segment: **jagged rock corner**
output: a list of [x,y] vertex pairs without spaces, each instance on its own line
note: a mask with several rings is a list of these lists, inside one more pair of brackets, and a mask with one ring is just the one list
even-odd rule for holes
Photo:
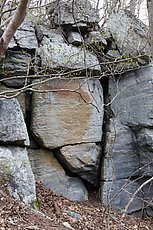
[[[126,11],[120,11],[112,14],[105,29],[98,26],[99,16],[88,0],[76,1],[72,12],[72,0],[53,1],[47,8],[47,13],[51,23],[47,26],[41,25],[34,26],[31,22],[25,21],[17,31],[8,48],[5,60],[0,67],[0,170],[3,180],[7,180],[8,188],[12,195],[30,205],[36,198],[35,181],[42,181],[46,188],[71,200],[83,201],[88,199],[91,188],[96,190],[100,195],[102,203],[118,210],[124,210],[132,195],[141,184],[153,176],[153,102],[152,98],[153,88],[153,65],[149,62],[150,48],[147,42],[147,28],[137,19]],[[138,192],[128,210],[128,214],[142,215],[142,205],[144,214],[153,216],[153,208],[152,204],[153,196],[152,182]],[[23,94],[18,94],[24,86]],[[137,40],[138,47],[133,43]],[[122,31],[120,25],[122,21]]]

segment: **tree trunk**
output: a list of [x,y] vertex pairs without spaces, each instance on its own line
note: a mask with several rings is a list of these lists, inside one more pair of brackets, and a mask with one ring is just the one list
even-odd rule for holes
[[149,27],[150,37],[151,47],[152,59],[153,57],[153,0],[147,0],[148,15],[149,21]]
[[136,8],[137,4],[137,0],[130,0],[130,11],[135,15]]
[[5,54],[6,48],[7,50],[8,45],[17,29],[20,26],[24,19],[26,14],[26,10],[28,5],[29,0],[20,0],[19,4],[12,18],[9,23],[0,39],[0,61],[2,60]]

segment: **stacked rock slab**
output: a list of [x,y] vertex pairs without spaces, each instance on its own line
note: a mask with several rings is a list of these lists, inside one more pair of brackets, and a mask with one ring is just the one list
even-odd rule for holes
[[89,182],[95,186],[99,184],[99,175],[98,177],[100,163],[101,155],[100,146],[99,146],[94,143],[84,143],[86,144],[81,144],[69,146],[65,146],[61,148],[61,154],[59,154],[59,158],[65,163],[68,169],[80,176],[84,179]]
[[53,149],[68,145],[71,145],[91,142],[100,142],[102,137],[102,124],[101,122],[103,118],[103,105],[102,88],[100,82],[97,80],[85,80],[59,80],[51,80],[46,83],[33,88],[42,91],[48,90],[51,92],[45,93],[41,93],[37,92],[33,94],[32,105],[33,110],[32,115],[31,129],[34,137],[42,146],[46,148]]
[[6,183],[8,186],[8,188],[12,195],[17,198],[28,204],[32,203],[36,199],[35,188],[35,182],[30,163],[29,163],[26,146],[30,145],[29,144],[29,139],[26,126],[25,124],[23,115],[19,104],[17,99],[0,99],[0,158],[0,177],[1,183]]
[[88,73],[89,76],[94,74],[98,75],[101,71],[99,63],[97,58],[96,55],[87,50],[80,47],[73,46],[72,44],[67,44],[67,43],[62,34],[59,30],[52,29],[48,30],[44,28],[46,32],[43,32],[43,28],[39,27],[37,29],[39,38],[43,37],[42,38],[40,45],[40,46],[37,50],[37,54],[40,58],[41,62],[41,66],[46,74],[46,72],[49,72],[58,71],[62,70],[62,72],[76,70],[76,72]]
[[[39,93],[37,92],[33,94],[32,105],[33,110],[32,113],[32,117],[31,130],[35,139],[40,146],[50,149],[54,149],[55,155],[66,168],[76,175],[80,176],[91,183],[97,186],[97,181],[100,163],[100,157],[101,149],[94,143],[100,142],[102,137],[103,105],[102,88],[98,80],[85,80],[52,80],[36,88],[42,92],[46,90],[52,91],[47,93]],[[79,179],[71,178],[71,185],[74,179],[74,184],[79,183],[78,186],[82,194]],[[50,179],[50,188],[53,189],[52,182],[54,181]],[[56,193],[58,188],[60,194],[61,190],[57,186]],[[59,150],[56,154],[57,147]],[[75,165],[77,160],[77,165]]]
[[[51,73],[55,74],[52,79],[48,79],[43,78],[44,84],[39,84],[39,80],[33,80],[33,91],[32,100],[32,109],[31,132],[34,139],[42,149],[38,151],[37,157],[43,169],[37,170],[39,166],[36,164],[37,160],[32,160],[34,155],[31,150],[29,153],[36,180],[42,180],[45,185],[53,191],[70,199],[79,200],[87,200],[87,191],[80,177],[87,181],[95,186],[99,183],[98,179],[100,163],[101,148],[99,147],[102,137],[103,105],[103,90],[99,80],[87,79],[92,76],[99,75],[101,71],[98,59],[94,53],[82,46],[82,38],[83,40],[82,28],[86,28],[86,30],[93,28],[98,21],[98,16],[95,10],[91,5],[89,1],[76,1],[73,9],[73,1],[54,1],[49,7],[48,14],[52,14],[53,10],[56,16],[51,23],[54,28],[50,29],[43,26],[36,26],[36,33],[39,43],[39,47],[37,50],[37,58],[41,64],[40,69],[46,74]],[[69,175],[75,175],[75,177],[67,177],[64,172],[58,164],[55,156],[59,161]],[[50,156],[50,162],[56,161],[56,167],[51,163],[47,166],[47,156]],[[77,26],[73,16],[74,9],[77,20]],[[48,182],[44,177],[44,169],[48,178]],[[45,154],[44,149],[48,149],[48,154]],[[58,178],[62,178],[62,185]]]
[[39,149],[35,150],[29,149],[28,153],[30,158],[30,160],[35,176],[36,181],[42,181],[45,187],[48,188],[56,193],[65,197],[71,200],[78,200],[83,201],[88,199],[88,194],[87,190],[84,185],[79,178],[75,177],[73,178],[66,175],[64,170],[60,164],[58,162],[51,151],[46,149]]
[[[153,150],[152,80],[153,72],[153,66],[145,67],[133,72],[109,79],[109,87],[108,92],[111,102],[106,114],[110,114],[110,120],[106,120],[105,149],[105,156],[101,149],[102,129],[104,112],[103,90],[99,78],[106,88],[106,78],[101,78],[101,76],[120,74],[125,71],[140,67],[149,61],[145,59],[149,48],[145,36],[147,32],[136,18],[132,18],[126,11],[112,14],[108,23],[109,31],[98,31],[98,15],[88,0],[78,1],[63,0],[52,2],[47,10],[50,20],[50,27],[40,26],[35,27],[30,23],[26,22],[19,28],[9,46],[6,58],[1,68],[0,77],[3,81],[3,85],[0,89],[0,97],[11,96],[23,87],[32,91],[24,94],[21,98],[13,99],[0,98],[0,170],[9,183],[8,188],[15,197],[20,198],[26,203],[31,203],[35,198],[34,177],[28,160],[29,156],[36,181],[42,181],[46,187],[59,194],[73,200],[88,200],[88,192],[82,180],[95,186],[99,183],[100,162],[103,156],[101,179],[101,196],[104,203],[116,209],[123,210],[131,198],[133,193],[145,182],[153,176],[152,156]],[[136,195],[127,212],[140,214],[143,202],[147,215],[153,215],[151,202],[153,195],[152,183],[148,183]],[[140,47],[136,46],[130,39],[139,41]],[[122,20],[123,26],[123,32],[119,25]],[[134,57],[138,54],[145,54],[139,58]],[[36,57],[35,66],[33,64],[33,57]],[[24,120],[21,107],[26,119],[26,125]],[[5,79],[12,76],[11,80]],[[29,140],[28,131],[31,135]]]
[[[26,21],[27,22],[23,22],[16,32],[13,38],[9,44],[8,48],[4,62],[0,71],[0,75],[4,77],[4,83],[7,87],[18,88],[22,87],[27,85],[28,81],[24,76],[28,76],[31,69],[30,70],[31,63],[35,55],[35,51],[38,46],[38,43],[36,38],[35,33],[34,25],[30,22]],[[14,78],[7,80],[8,77],[14,77]],[[17,76],[21,76],[18,80]]]
[[79,0],[75,1],[71,0],[62,0],[58,1],[56,0],[52,2],[47,6],[47,12],[50,17],[51,21],[52,24],[56,26],[65,26],[70,25],[74,28],[82,29],[80,28],[87,29],[87,30],[94,27],[95,26],[97,26],[99,21],[99,16],[96,9],[94,8],[89,0]]
[[[28,75],[30,63],[32,58],[31,51],[35,49],[38,45],[35,34],[34,28],[32,24],[27,22],[22,24],[22,25],[15,34],[14,37],[10,43],[9,46],[4,63],[1,63],[0,71],[0,75],[1,81],[3,78],[3,84],[0,85],[0,175],[2,183],[7,183],[9,191],[13,196],[27,204],[30,204],[36,200],[35,183],[34,177],[28,157],[27,153],[27,149],[30,144],[29,137],[26,126],[24,118],[26,118],[26,103],[25,92],[21,96],[17,88],[27,85],[28,80],[24,78],[17,79],[17,76],[24,76]],[[10,77],[10,80],[5,79]],[[6,86],[10,88],[4,87]]]
[[[152,143],[153,137],[153,103],[152,96],[153,68],[152,65],[142,68],[134,72],[127,74],[125,74],[119,79],[109,81],[109,90],[110,100],[112,100],[118,92],[119,95],[116,99],[112,101],[110,108],[114,116],[110,119],[110,123],[108,128],[107,135],[105,155],[103,162],[101,192],[102,201],[106,204],[110,204],[111,207],[121,210],[124,210],[131,198],[133,193],[139,188],[141,184],[153,176],[153,163],[152,165],[153,147]],[[140,214],[142,211],[142,204],[144,208],[143,212],[153,216],[152,209],[152,182],[143,187],[136,195],[134,200],[127,211],[130,213],[136,212]]]
[[127,57],[131,56],[135,57],[141,54],[142,55],[147,54],[145,55],[150,55],[150,47],[149,42],[148,29],[146,25],[140,20],[136,18],[137,17],[130,12],[131,11],[125,10],[120,10],[112,13],[109,18],[107,22],[107,27],[110,31],[115,40],[116,43],[119,50],[122,55]]
[[[3,78],[3,95],[8,97],[14,95],[23,87],[30,87],[31,80],[35,87],[31,88],[34,92],[32,96],[32,105],[31,102],[31,94],[25,92],[25,98],[22,98],[21,103],[25,116],[28,129],[31,125],[30,148],[29,145],[29,139],[25,123],[21,121],[19,105],[16,99],[1,99],[1,106],[2,114],[1,142],[5,145],[9,144],[19,148],[17,152],[21,152],[22,147],[25,155],[27,146],[36,181],[42,180],[47,187],[53,191],[70,199],[79,200],[87,200],[87,191],[85,186],[80,178],[81,177],[96,186],[98,182],[101,150],[99,146],[102,136],[103,106],[103,91],[99,80],[88,80],[92,76],[99,75],[101,70],[98,59],[95,54],[84,47],[78,47],[82,42],[83,34],[79,33],[76,27],[87,31],[95,26],[99,20],[96,12],[88,1],[78,1],[75,9],[78,24],[74,23],[72,11],[69,15],[70,19],[66,16],[67,22],[60,26],[61,22],[54,22],[54,29],[47,28],[44,26],[37,26],[35,31],[33,24],[25,21],[18,30],[9,45],[5,61],[2,65],[1,74]],[[62,155],[61,148],[63,148],[63,155],[72,152],[71,160],[65,160],[62,164],[65,170],[76,176],[74,177],[67,176],[62,168],[57,161],[56,158],[60,159]],[[39,71],[43,75],[54,74],[53,79],[47,80],[42,77],[42,81],[46,82],[45,84],[39,83],[39,80],[33,80],[29,75],[35,71],[36,75]],[[60,1],[60,10],[62,10],[63,20],[65,20],[63,13],[67,15],[67,6],[73,1]],[[39,177],[36,162],[33,152],[38,152],[37,160],[43,165],[44,169],[39,171]],[[66,76],[67,79],[63,80],[66,71],[71,73],[73,70],[75,80],[70,79],[70,76]],[[48,154],[52,149],[54,153],[50,153],[50,161],[56,163],[54,168],[53,163],[47,165]],[[84,9],[86,4],[85,15],[80,16],[80,9]],[[62,189],[60,186],[60,181],[57,181],[58,175],[63,178],[62,183]],[[43,176],[45,169],[49,179],[46,181]],[[14,150],[10,149],[9,156],[13,158]],[[73,165],[77,158],[79,162],[76,166],[75,171]],[[11,115],[11,122],[9,128],[7,122]],[[33,57],[36,57],[35,67],[33,65]],[[58,186],[54,187],[55,181],[58,182]],[[18,164],[11,167],[17,168]],[[66,7],[62,9],[63,3]],[[60,72],[60,79],[57,78]],[[74,157],[75,148],[77,151]]]

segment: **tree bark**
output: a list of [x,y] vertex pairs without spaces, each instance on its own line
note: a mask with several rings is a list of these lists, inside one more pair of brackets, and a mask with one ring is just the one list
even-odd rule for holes
[[135,15],[136,8],[137,4],[137,0],[130,0],[130,11]]
[[153,0],[147,0],[148,15],[149,21],[149,27],[150,39],[151,47],[152,59],[153,57]]
[[24,19],[26,14],[26,10],[28,6],[29,0],[20,0],[19,5],[18,5],[16,10],[12,18],[9,23],[0,39],[0,60],[4,57],[6,49],[7,49],[8,45],[17,29],[20,26]]

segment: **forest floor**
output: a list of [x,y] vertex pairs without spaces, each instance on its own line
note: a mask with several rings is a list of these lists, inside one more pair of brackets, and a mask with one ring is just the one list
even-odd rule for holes
[[37,194],[39,202],[37,202],[40,211],[35,210],[27,207],[20,202],[11,197],[3,186],[1,186],[0,191],[0,230],[52,230],[56,229],[61,230],[67,229],[80,230],[101,230],[99,229],[108,230],[153,230],[153,218],[148,218],[142,219],[129,216],[122,217],[120,213],[116,212],[104,207],[99,203],[91,200],[87,202],[78,202],[70,201],[60,196],[58,196],[43,187],[43,186],[40,182],[37,186]]

